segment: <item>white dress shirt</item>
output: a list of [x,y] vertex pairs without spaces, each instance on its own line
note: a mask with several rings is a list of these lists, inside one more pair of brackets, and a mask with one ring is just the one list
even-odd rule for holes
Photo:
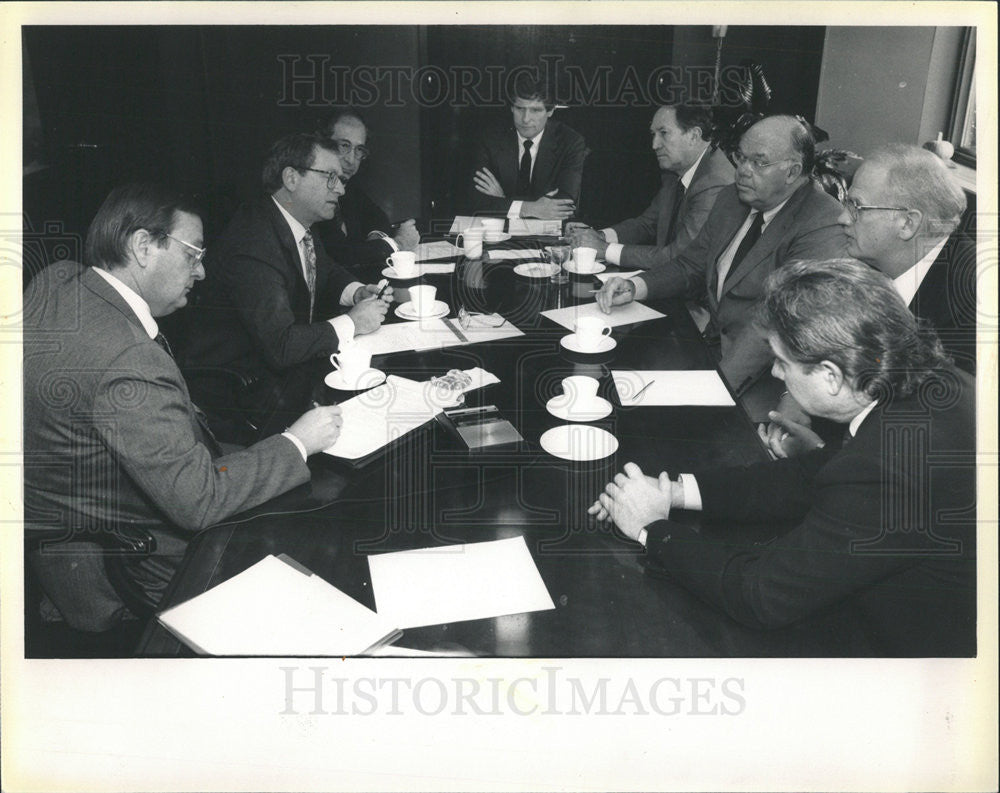
[[[533,144],[529,152],[531,163],[531,170],[532,176],[541,140],[544,134],[544,128],[539,134],[532,138]],[[519,218],[523,201],[519,200],[513,200],[507,214],[507,218]],[[517,133],[518,143],[518,165],[523,154],[524,142],[529,139]]]
[[[732,265],[733,259],[741,243],[748,232],[757,214],[758,210],[752,210],[749,214],[729,245],[718,258],[716,266],[718,272],[717,299],[721,299],[725,279]],[[772,220],[785,205],[791,196],[776,206],[763,212],[763,220],[761,230],[761,237]]]
[[946,236],[932,247],[930,251],[914,265],[893,280],[893,285],[903,300],[908,306],[913,300],[920,286],[948,239]]

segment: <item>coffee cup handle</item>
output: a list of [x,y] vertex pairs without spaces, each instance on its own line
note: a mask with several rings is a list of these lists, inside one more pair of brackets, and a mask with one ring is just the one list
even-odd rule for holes
[[601,334],[603,336],[609,336],[613,332],[612,331],[611,327],[606,326],[602,329]]
[[334,354],[331,358],[331,362],[333,366],[334,370],[339,371],[341,368],[341,363],[339,359],[338,354]]

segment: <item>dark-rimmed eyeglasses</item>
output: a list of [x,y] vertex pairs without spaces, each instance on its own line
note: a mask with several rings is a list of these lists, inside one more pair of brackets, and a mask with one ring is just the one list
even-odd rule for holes
[[304,168],[300,170],[315,172],[327,177],[327,186],[329,190],[334,190],[338,187],[336,186],[344,184],[341,178],[337,173],[331,171],[327,171],[311,168]]
[[866,205],[859,203],[854,197],[847,197],[843,203],[852,221],[857,221],[860,212],[876,210],[909,212],[910,208],[905,207],[874,205]]
[[344,157],[348,156],[353,152],[359,162],[367,159],[370,155],[370,150],[365,146],[360,144],[356,145],[345,139],[331,139],[331,141],[336,147],[339,155]]
[[195,268],[202,263],[207,250],[206,248],[200,248],[174,236],[167,233],[166,237],[179,243],[195,253],[187,253],[192,263],[192,268]]

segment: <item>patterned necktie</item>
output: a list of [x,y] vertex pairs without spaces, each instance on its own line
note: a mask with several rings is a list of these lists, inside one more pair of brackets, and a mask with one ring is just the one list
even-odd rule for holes
[[760,211],[756,213],[748,230],[741,241],[727,269],[720,268],[718,276],[718,290],[717,297],[720,298],[726,278],[734,272],[747,254],[760,238],[763,225],[763,215]]
[[686,191],[683,183],[678,182],[675,192],[674,201],[670,217],[670,223],[665,240],[665,244],[669,245],[676,239],[679,229],[679,213]]
[[304,255],[306,283],[310,294],[309,317],[309,321],[311,324],[315,303],[316,275],[316,257],[315,248],[311,232],[307,231],[302,240]]
[[524,151],[520,160],[520,164],[517,185],[517,195],[523,195],[529,194],[531,189],[531,149],[533,144],[533,140],[525,140],[523,144]]
[[[201,409],[192,401],[190,401],[200,428],[205,436],[205,443],[210,450],[213,458],[221,455],[222,450],[209,425],[207,417]],[[174,355],[168,341],[162,332],[158,332],[154,340],[173,360]]]

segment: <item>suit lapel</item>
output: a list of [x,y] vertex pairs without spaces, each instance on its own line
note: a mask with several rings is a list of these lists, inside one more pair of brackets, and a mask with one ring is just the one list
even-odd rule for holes
[[[290,227],[287,221],[270,196],[265,199],[266,205],[265,209],[280,245],[286,264],[295,275],[297,285],[308,294],[308,287],[306,283],[298,248]],[[314,245],[316,239],[314,234]]]
[[[711,264],[706,271],[706,278],[710,299],[714,302],[717,291],[718,275],[718,259],[732,242],[751,211],[744,204],[738,204],[738,210],[729,215],[723,228],[723,232],[715,239],[722,240],[710,253],[708,260]],[[731,279],[727,278],[727,289]]]
[[537,154],[532,175],[531,183],[533,192],[538,193],[537,185],[549,184],[554,165],[556,142],[556,124],[550,120],[546,126]]

